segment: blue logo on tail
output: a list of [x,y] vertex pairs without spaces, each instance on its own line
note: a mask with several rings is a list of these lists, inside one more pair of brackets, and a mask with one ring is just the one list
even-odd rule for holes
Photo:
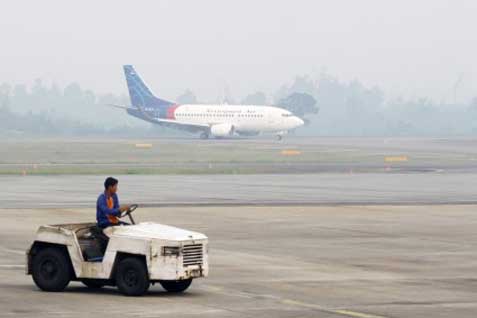
[[162,112],[174,104],[175,103],[155,97],[149,89],[137,74],[132,65],[125,65],[123,66],[128,88],[132,106],[141,110],[149,112],[150,111],[163,113]]

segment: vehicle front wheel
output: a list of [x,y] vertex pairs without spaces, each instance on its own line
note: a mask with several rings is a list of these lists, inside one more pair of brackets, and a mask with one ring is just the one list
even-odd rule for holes
[[72,274],[71,268],[69,260],[63,251],[58,248],[50,247],[41,250],[34,256],[32,266],[32,276],[35,283],[41,290],[53,292],[58,292],[64,290],[71,280]]
[[159,281],[162,287],[167,291],[173,293],[179,293],[184,291],[191,285],[192,281],[192,279],[187,279],[185,280],[163,280]]
[[149,288],[150,283],[147,270],[145,262],[139,258],[133,257],[128,257],[121,260],[117,266],[116,279],[116,284],[118,288],[124,295],[129,296],[140,296],[146,293]]

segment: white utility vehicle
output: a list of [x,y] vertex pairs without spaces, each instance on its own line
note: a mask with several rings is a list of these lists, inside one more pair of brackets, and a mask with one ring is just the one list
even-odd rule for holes
[[169,292],[181,292],[187,289],[194,278],[204,277],[208,276],[208,238],[203,234],[156,223],[143,223],[135,224],[131,214],[138,206],[134,204],[129,210],[124,212],[121,217],[129,216],[132,224],[106,228],[105,233],[109,238],[106,249],[101,248],[101,229],[97,228],[96,223],[46,225],[39,228],[34,241],[27,252],[27,274],[32,275],[36,286],[45,291],[62,291],[70,281],[80,281],[90,288],[100,288],[107,285],[116,286],[124,295],[137,296],[145,294],[150,285],[158,282]]

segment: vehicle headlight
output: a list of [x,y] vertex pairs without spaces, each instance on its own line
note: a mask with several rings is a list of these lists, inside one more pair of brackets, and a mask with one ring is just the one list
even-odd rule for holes
[[164,246],[166,247],[162,247],[162,255],[165,256],[179,256],[180,252],[180,248],[178,247],[170,247]]

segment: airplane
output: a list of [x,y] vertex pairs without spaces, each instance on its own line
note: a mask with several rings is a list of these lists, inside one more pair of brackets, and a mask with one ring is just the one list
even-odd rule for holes
[[131,106],[109,105],[127,110],[128,114],[142,120],[168,127],[184,130],[194,133],[199,133],[200,139],[208,139],[209,137],[224,138],[236,135],[243,136],[254,136],[264,133],[276,134],[278,141],[290,130],[295,129],[303,125],[304,121],[286,109],[270,106],[246,105],[232,105],[186,104],[182,105],[154,96],[131,65],[123,65],[130,98]]

